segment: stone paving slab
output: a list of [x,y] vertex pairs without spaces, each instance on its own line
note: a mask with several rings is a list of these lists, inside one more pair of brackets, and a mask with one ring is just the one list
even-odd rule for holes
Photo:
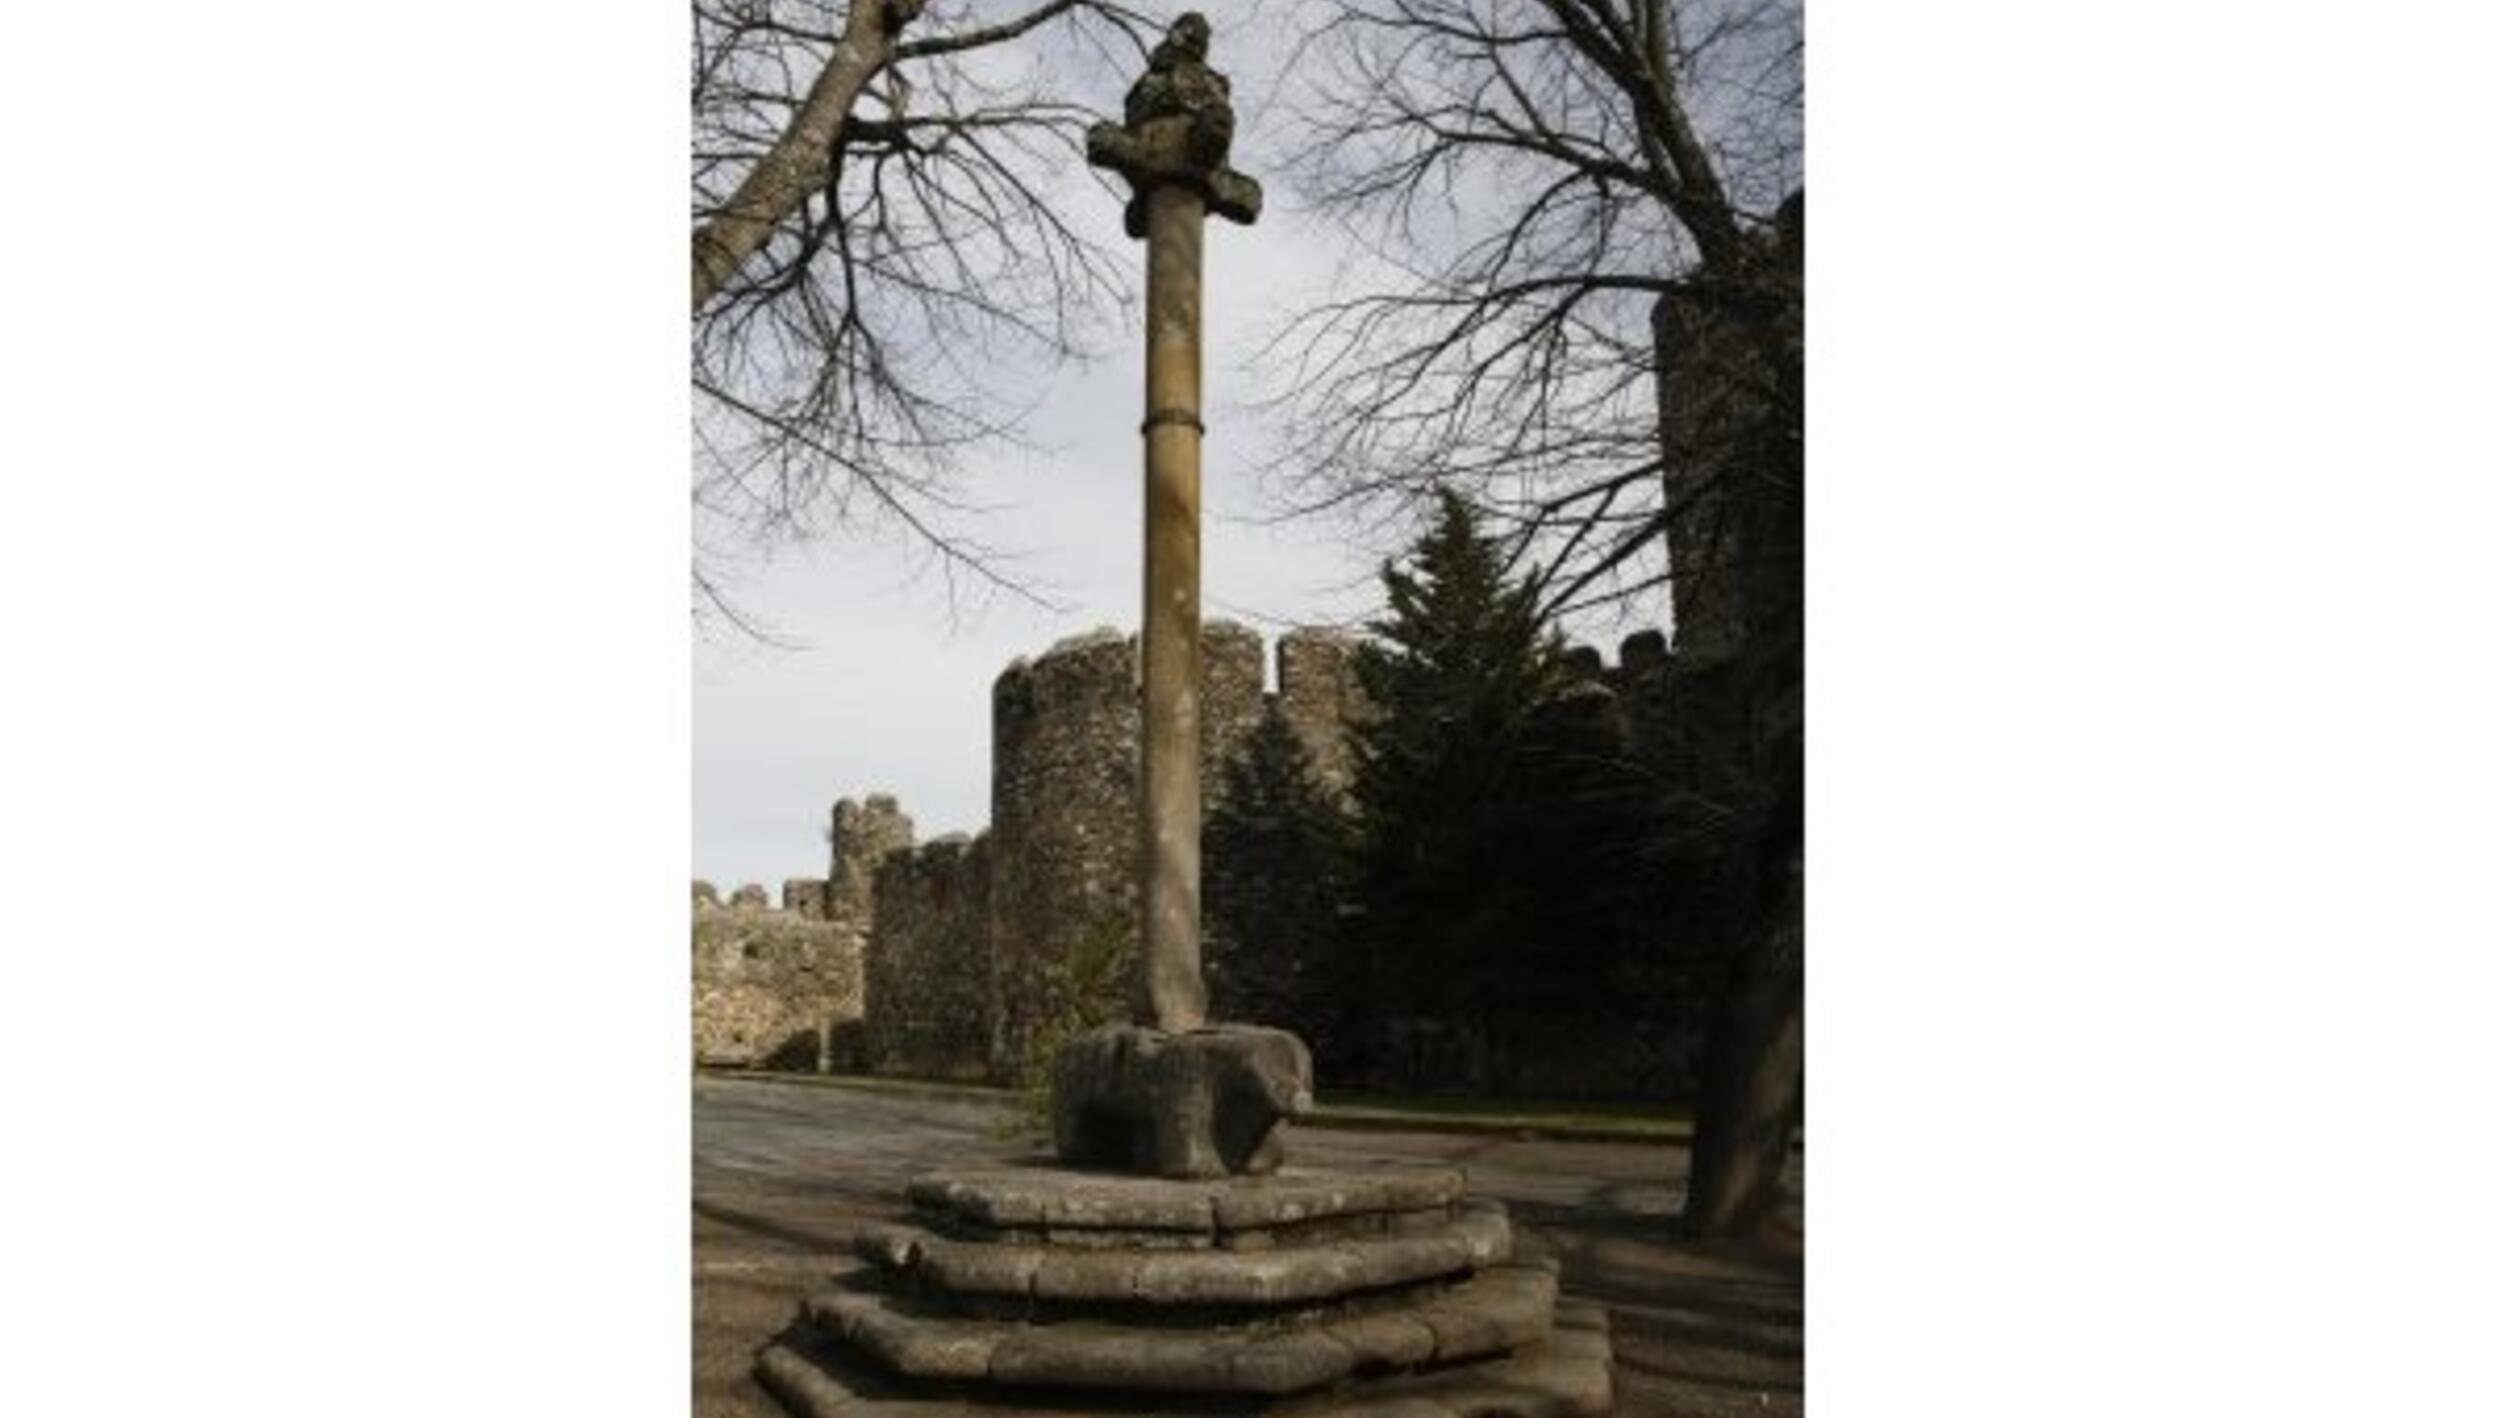
[[1413,1235],[1387,1234],[1245,1252],[1211,1249],[1093,1248],[955,1240],[909,1224],[881,1224],[863,1228],[856,1241],[857,1253],[891,1272],[909,1275],[935,1290],[957,1294],[1079,1302],[1143,1302],[1172,1305],[1279,1304],[1331,1299],[1345,1294],[1446,1276],[1510,1259],[1513,1235],[1503,1206],[1489,1199],[1468,1199],[1432,1230]]
[[1551,1265],[1500,1264],[1399,1309],[1285,1325],[1163,1329],[1084,1320],[1036,1324],[916,1313],[888,1295],[861,1285],[875,1272],[860,1266],[804,1302],[806,1321],[849,1342],[895,1373],[921,1378],[987,1380],[998,1383],[1143,1391],[1282,1395],[1331,1384],[1368,1369],[1471,1360],[1542,1341],[1552,1328],[1557,1278]]
[[1372,1377],[1277,1401],[1221,1396],[1055,1394],[1027,1391],[978,1394],[958,1386],[914,1385],[880,1377],[849,1357],[797,1337],[774,1343],[757,1358],[756,1377],[801,1418],[1208,1418],[1212,1415],[1264,1415],[1268,1418],[1589,1418],[1610,1411],[1613,1399],[1609,1334],[1602,1309],[1567,1303],[1556,1308],[1554,1339],[1499,1357],[1426,1372]]

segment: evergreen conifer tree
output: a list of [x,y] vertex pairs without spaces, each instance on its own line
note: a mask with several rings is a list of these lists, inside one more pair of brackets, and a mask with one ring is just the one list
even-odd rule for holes
[[1344,825],[1340,806],[1319,789],[1300,738],[1279,713],[1266,714],[1225,772],[1224,791],[1210,808],[1203,829],[1206,865],[1203,887],[1206,973],[1214,1017],[1276,1025],[1300,1034],[1319,1060],[1332,1066],[1340,1059],[1341,1009],[1351,1001],[1338,937],[1345,862]]
[[1443,1020],[1467,1031],[1480,1067],[1510,989],[1541,940],[1551,881],[1535,852],[1537,728],[1568,680],[1560,640],[1544,623],[1532,585],[1504,577],[1501,552],[1462,500],[1444,492],[1436,519],[1405,561],[1382,568],[1388,608],[1356,662],[1357,679],[1376,712],[1355,733],[1354,945],[1362,952],[1366,1014]]

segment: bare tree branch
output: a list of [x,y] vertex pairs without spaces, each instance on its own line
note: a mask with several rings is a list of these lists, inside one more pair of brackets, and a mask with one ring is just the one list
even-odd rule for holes
[[[931,554],[950,581],[1040,599],[992,549],[961,530],[977,510],[960,495],[965,458],[983,447],[1015,446],[1024,407],[1010,374],[1085,353],[1101,315],[1129,300],[1125,262],[1062,218],[1045,194],[1063,180],[1091,180],[1082,164],[1082,132],[1117,95],[1112,66],[1081,62],[1114,46],[1142,51],[1140,16],[1112,0],[1030,0],[1012,8],[989,0],[694,0],[691,373],[696,394],[693,495],[698,518],[728,540],[757,544],[821,535],[855,521],[888,524]],[[1046,91],[1052,73],[1103,73],[1099,94]],[[698,565],[698,599],[719,603],[723,578]]]
[[[1376,254],[1354,292],[1301,310],[1268,347],[1289,369],[1278,407],[1289,425],[1272,465],[1303,510],[1423,506],[1433,488],[1459,488],[1518,539],[1518,556],[1542,561],[1562,609],[1663,579],[1669,531],[1714,520],[1705,504],[1734,485],[1693,471],[1693,449],[1662,450],[1657,306],[1699,291],[1735,304],[1776,305],[1790,294],[1775,248],[1774,213],[1798,189],[1802,99],[1800,7],[1792,0],[1673,5],[1664,0],[1340,0],[1305,40],[1296,65],[1307,73],[1289,164],[1303,198]],[[1712,491],[1683,507],[1676,478]]]

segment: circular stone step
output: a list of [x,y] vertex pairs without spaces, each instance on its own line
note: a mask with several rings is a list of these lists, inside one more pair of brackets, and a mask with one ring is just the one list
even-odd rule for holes
[[[1550,1338],[1507,1355],[1423,1373],[1364,1378],[1327,1390],[1261,1405],[1254,1411],[1275,1418],[1589,1418],[1611,1407],[1610,1342],[1603,1310],[1591,1304],[1558,1304]],[[1028,1391],[1013,1397],[987,1395],[956,1385],[920,1383],[883,1376],[838,1350],[801,1333],[769,1347],[757,1358],[757,1378],[802,1418],[1098,1418],[1113,1411],[1125,1418],[1187,1418],[1243,1412],[1238,1398],[1204,1398],[1174,1395],[1106,1403],[1099,1395]]]
[[1030,1166],[942,1171],[913,1179],[906,1191],[912,1206],[941,1230],[1011,1240],[1036,1240],[1058,1245],[1225,1246],[1247,1249],[1313,1234],[1357,1234],[1429,1229],[1446,1221],[1464,1192],[1463,1174],[1451,1168],[1411,1169],[1355,1173],[1288,1167],[1266,1176],[1189,1180],[1070,1170],[1045,1162]]
[[923,1287],[948,1294],[1068,1302],[1173,1305],[1276,1305],[1304,1303],[1458,1274],[1510,1259],[1513,1238],[1506,1212],[1495,1200],[1463,1200],[1447,1220],[1428,1232],[1366,1236],[1257,1250],[1079,1247],[1027,1243],[961,1241],[909,1225],[872,1225],[862,1231],[855,1246],[862,1257]]
[[[1553,1326],[1557,1276],[1550,1265],[1490,1265],[1456,1285],[1397,1307],[1295,1323],[1156,1328],[1085,1320],[1027,1323],[926,1314],[872,1288],[834,1288],[810,1297],[802,1307],[802,1319],[829,1337],[837,1336],[894,1373],[916,1378],[1143,1392],[1241,1393],[1274,1396],[1304,1392],[1365,1372],[1454,1363],[1518,1349],[1544,1340]],[[864,1267],[847,1277],[854,1286],[876,1274]]]

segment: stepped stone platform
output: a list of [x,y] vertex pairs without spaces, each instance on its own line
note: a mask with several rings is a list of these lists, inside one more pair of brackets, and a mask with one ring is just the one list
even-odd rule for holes
[[1303,1169],[1199,1181],[1079,1171],[1042,1164],[929,1174],[910,1183],[911,1221],[871,1227],[857,1237],[858,1262],[810,1296],[792,1327],[757,1358],[759,1380],[804,1418],[966,1418],[970,1415],[1295,1415],[1299,1418],[1517,1418],[1605,1413],[1611,1404],[1610,1346],[1601,1309],[1558,1303],[1554,1269],[1513,1260],[1511,1225],[1500,1203],[1466,1197],[1461,1174],[1443,1168],[1351,1174]]
[[1380,1174],[1325,1172],[1288,1167],[1267,1175],[1202,1182],[1106,1172],[1076,1171],[1038,1162],[1032,1166],[940,1172],[914,1179],[906,1193],[913,1207],[944,1225],[1003,1238],[1045,1239],[1061,1245],[1256,1249],[1325,1232],[1358,1234],[1441,1225],[1464,1194],[1463,1175],[1446,1167]]

